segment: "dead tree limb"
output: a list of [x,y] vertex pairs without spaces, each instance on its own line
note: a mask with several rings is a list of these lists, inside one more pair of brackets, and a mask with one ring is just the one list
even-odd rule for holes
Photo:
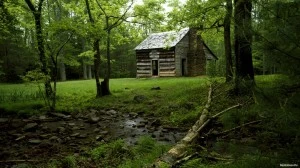
[[208,94],[208,97],[207,102],[204,108],[200,117],[197,121],[188,132],[187,135],[172,148],[164,155],[160,158],[158,159],[154,165],[154,167],[161,167],[161,165],[165,164],[172,165],[178,160],[183,157],[186,152],[187,147],[195,140],[198,135],[198,131],[208,118],[208,115],[211,102],[212,92],[212,86],[210,86]]
[[188,132],[186,136],[173,147],[165,154],[158,159],[154,164],[153,167],[162,167],[162,165],[166,165],[171,166],[177,163],[175,162],[179,160],[186,154],[186,152],[188,147],[196,140],[199,135],[199,134],[211,120],[215,119],[219,116],[230,110],[235,108],[241,106],[241,104],[238,104],[228,108],[222,111],[211,117],[209,117],[209,109],[211,105],[212,97],[212,86],[210,86],[208,94],[208,97],[207,102],[204,108],[200,117]]
[[260,120],[256,120],[258,121],[252,121],[241,125],[233,128],[229,129],[217,134],[217,136],[224,135],[236,130],[246,126],[256,124],[262,121]]
[[218,117],[226,112],[230,110],[241,106],[243,104],[239,104],[232,106],[218,113],[211,117],[213,118],[210,119],[214,119]]
[[175,162],[174,166],[172,167],[177,167],[177,165],[181,165],[186,162],[195,157],[199,156],[199,154],[200,153],[196,152],[183,158]]

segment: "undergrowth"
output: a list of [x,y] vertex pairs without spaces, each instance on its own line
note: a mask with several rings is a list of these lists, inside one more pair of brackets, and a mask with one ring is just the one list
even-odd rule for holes
[[91,167],[119,168],[140,168],[150,166],[155,160],[157,158],[162,154],[168,150],[169,146],[164,144],[160,144],[150,137],[145,136],[140,138],[135,146],[129,146],[122,140],[117,140],[107,143],[103,143],[99,145],[99,146],[95,148],[90,150],[85,156],[77,156],[71,155],[64,158],[60,160],[54,160],[50,161],[47,165],[37,165],[47,168],[58,168],[63,167],[68,168]]
[[[242,107],[226,112],[215,121],[213,127],[208,132],[218,133],[257,120],[257,124],[246,126],[219,137],[215,136],[202,145],[209,150],[231,159],[221,161],[201,156],[189,160],[180,166],[185,168],[202,167],[275,167],[285,163],[299,164],[300,152],[299,134],[300,126],[300,104],[300,88],[299,79],[291,78],[281,75],[269,75],[265,76],[256,76],[256,86],[251,95],[234,96],[231,91],[233,84],[223,84],[225,79],[219,78],[214,79],[204,78],[166,78],[144,79],[115,79],[111,81],[112,94],[96,100],[94,81],[74,81],[58,83],[58,111],[83,112],[87,109],[114,109],[124,113],[142,113],[159,117],[164,124],[178,126],[191,126],[198,118],[206,102],[208,86],[212,79],[220,84],[214,92],[211,113],[215,114],[233,105],[240,103]],[[146,167],[167,150],[170,146],[159,144],[149,137],[142,137],[135,146],[129,146],[121,140],[101,144],[97,147],[89,151],[83,156],[69,156],[59,161],[53,161],[47,166],[68,167],[116,167],[123,168]],[[32,115],[38,113],[43,109],[42,100],[33,94],[37,90],[27,94],[25,85],[1,85],[0,108],[7,113],[21,113]],[[32,94],[32,99],[25,100],[26,95]],[[151,90],[152,87],[160,87],[160,90]],[[196,148],[189,153],[197,152]],[[22,89],[18,92],[16,88]],[[136,99],[137,95],[141,99]]]

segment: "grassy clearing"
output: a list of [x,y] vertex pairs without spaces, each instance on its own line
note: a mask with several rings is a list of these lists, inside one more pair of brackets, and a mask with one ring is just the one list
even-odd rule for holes
[[[112,94],[111,96],[106,96],[99,99],[95,99],[95,81],[93,80],[59,82],[57,86],[57,111],[72,113],[73,112],[81,112],[91,108],[102,109],[115,109],[121,112],[149,113],[162,117],[165,122],[174,125],[182,125],[188,121],[192,124],[195,119],[199,114],[201,107],[206,101],[207,88],[210,81],[210,79],[205,77],[201,77],[187,78],[160,78],[138,79],[131,78],[123,79],[112,79],[110,82],[110,86]],[[7,113],[36,114],[37,110],[43,111],[43,101],[42,97],[36,97],[35,94],[39,93],[39,89],[36,85],[18,84],[11,85],[1,84],[0,92],[2,96],[0,100],[0,108]],[[135,100],[136,95],[142,97],[142,100]],[[160,90],[151,90],[152,87],[160,87]]]

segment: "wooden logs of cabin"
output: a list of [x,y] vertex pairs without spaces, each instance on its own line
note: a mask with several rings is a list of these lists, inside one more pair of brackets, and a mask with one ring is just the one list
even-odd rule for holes
[[[157,60],[158,62],[158,76],[175,76],[175,56],[174,47],[170,49],[146,50],[136,50],[137,66],[137,77],[149,77],[153,76],[152,68],[153,60]],[[157,56],[153,54],[151,54],[156,52]]]

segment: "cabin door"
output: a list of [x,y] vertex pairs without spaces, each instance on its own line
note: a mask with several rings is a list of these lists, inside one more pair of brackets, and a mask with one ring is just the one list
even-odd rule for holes
[[182,59],[181,64],[182,77],[183,76],[187,75],[186,74],[185,70],[186,68],[186,59]]
[[158,76],[158,60],[152,60],[152,76]]

